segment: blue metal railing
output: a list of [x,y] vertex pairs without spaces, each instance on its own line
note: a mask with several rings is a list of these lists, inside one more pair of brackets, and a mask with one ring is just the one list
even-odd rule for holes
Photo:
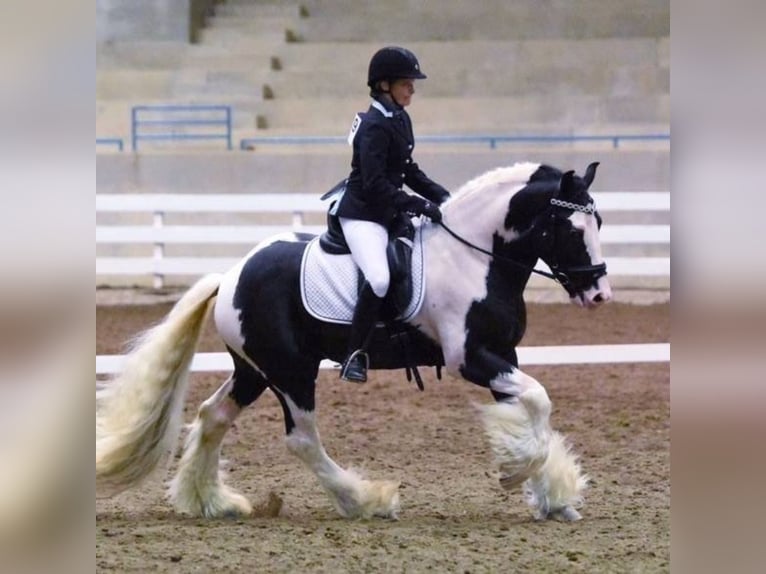
[[[491,149],[495,149],[499,143],[571,143],[585,141],[595,142],[600,141],[611,142],[614,149],[619,147],[620,142],[627,141],[670,141],[670,134],[614,134],[610,135],[425,135],[417,137],[418,143],[466,143],[487,144]],[[240,150],[246,150],[257,144],[264,145],[299,145],[322,144],[345,144],[347,140],[346,136],[263,136],[259,137],[244,138],[240,142]]]
[[[133,107],[131,111],[131,135],[132,150],[137,151],[139,141],[144,140],[156,141],[191,140],[226,140],[227,149],[232,150],[232,115],[230,106],[220,105],[143,105]],[[143,128],[150,128],[146,132]]]
[[124,151],[124,142],[122,138],[96,138],[96,146],[115,146],[119,152]]

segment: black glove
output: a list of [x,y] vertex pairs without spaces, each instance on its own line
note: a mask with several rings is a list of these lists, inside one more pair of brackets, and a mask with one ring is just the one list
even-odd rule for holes
[[442,220],[442,215],[441,211],[437,205],[431,202],[425,201],[421,208],[421,214],[427,217],[434,223],[440,223]]

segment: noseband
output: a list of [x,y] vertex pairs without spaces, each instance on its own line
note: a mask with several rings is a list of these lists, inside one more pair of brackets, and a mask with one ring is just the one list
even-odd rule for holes
[[[472,243],[456,233],[445,224],[443,220],[438,224],[453,237],[465,245],[494,259],[509,263],[525,270],[553,280],[560,284],[572,298],[577,294],[570,278],[588,275],[591,281],[595,283],[599,278],[607,274],[606,263],[601,263],[596,265],[578,266],[562,266],[556,261],[547,262],[551,273],[536,269],[500,254],[496,254]],[[555,214],[555,206],[591,214],[595,214],[595,204],[592,202],[587,205],[582,205],[553,198],[549,201],[553,207],[551,211],[551,221],[562,217]],[[555,246],[556,240],[555,225],[554,230],[553,245]],[[555,254],[555,249],[550,250]]]

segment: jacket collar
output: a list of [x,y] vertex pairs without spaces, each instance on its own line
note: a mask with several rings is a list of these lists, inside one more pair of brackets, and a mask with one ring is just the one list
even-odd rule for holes
[[371,105],[385,117],[390,119],[397,118],[401,121],[393,121],[390,123],[403,139],[409,144],[413,144],[414,137],[413,136],[410,122],[404,109],[394,104],[395,108],[389,108],[386,103],[373,98]]
[[391,118],[394,116],[396,112],[402,111],[402,109],[395,105],[390,107],[385,103],[379,100],[372,98],[371,106],[377,109],[384,117]]

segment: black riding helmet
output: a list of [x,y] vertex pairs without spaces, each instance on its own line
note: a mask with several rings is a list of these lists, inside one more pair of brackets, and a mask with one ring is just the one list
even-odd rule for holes
[[427,76],[421,72],[419,63],[415,55],[410,51],[404,48],[395,46],[390,46],[381,49],[374,54],[369,64],[367,85],[373,89],[377,83],[384,80],[389,81],[402,78],[413,79],[425,79]]

